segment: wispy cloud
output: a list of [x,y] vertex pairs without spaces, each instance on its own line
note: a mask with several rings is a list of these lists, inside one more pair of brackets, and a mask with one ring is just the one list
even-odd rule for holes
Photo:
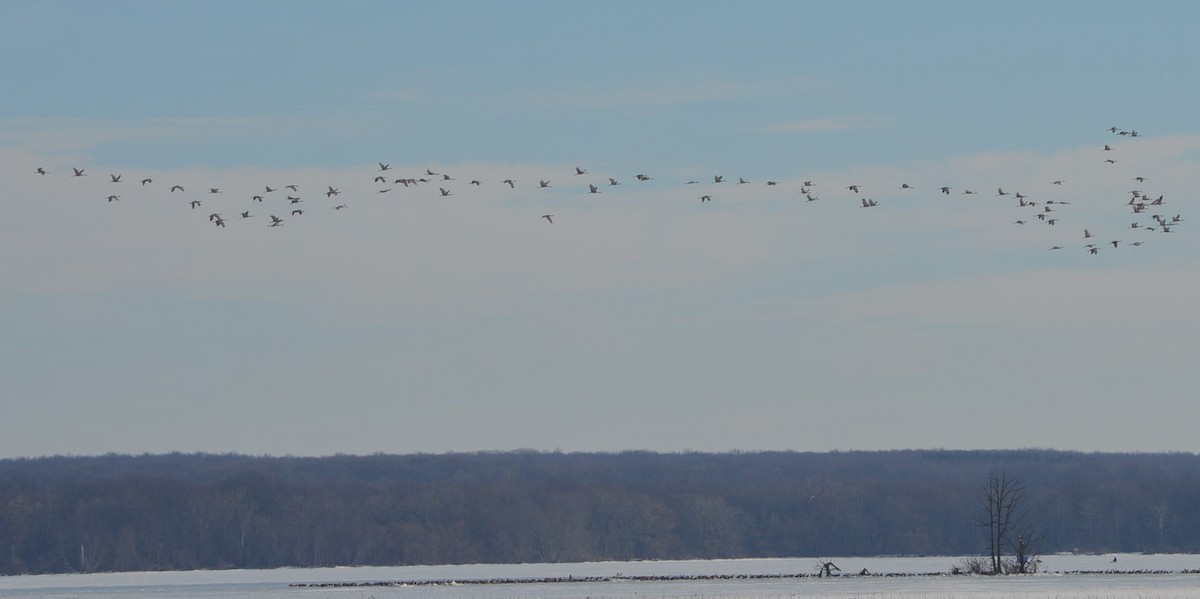
[[112,142],[192,140],[202,138],[236,139],[249,135],[284,135],[298,131],[312,130],[317,127],[344,128],[367,123],[367,118],[351,115],[324,115],[318,120],[309,115],[255,115],[228,117],[179,117],[112,119],[38,118],[0,120],[0,147],[18,149],[29,152],[55,154],[85,151],[98,145]]
[[640,87],[632,86],[621,89],[587,90],[553,93],[541,93],[518,96],[519,101],[539,106],[584,109],[626,108],[635,107],[663,107],[730,99],[748,95],[752,90],[746,86],[729,82],[711,81],[654,87]]
[[836,131],[851,131],[877,129],[889,126],[892,122],[888,117],[881,115],[844,115],[839,116],[778,123],[768,127],[768,131],[778,133],[806,133]]

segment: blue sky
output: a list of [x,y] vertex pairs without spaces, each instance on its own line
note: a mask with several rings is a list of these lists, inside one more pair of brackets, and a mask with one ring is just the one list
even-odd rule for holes
[[[1200,10],[1190,2],[905,2],[253,2],[7,2],[0,5],[0,203],[0,354],[6,417],[0,425],[0,456],[201,450],[303,455],[495,449],[662,450],[1057,447],[1065,449],[1198,451],[1182,413],[1194,396],[1200,249],[1191,230],[1200,175],[1200,88],[1191,74]],[[1167,202],[1135,216],[1126,205],[1134,189]],[[427,169],[455,177],[406,188],[393,180],[423,176]],[[1148,214],[1183,219],[1164,236]],[[1048,206],[1057,225],[1036,218]],[[1017,191],[1038,206],[1018,206]]]

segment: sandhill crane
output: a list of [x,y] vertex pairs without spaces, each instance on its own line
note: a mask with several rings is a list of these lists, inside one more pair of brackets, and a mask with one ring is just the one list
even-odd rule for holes
[[585,174],[588,172],[587,170],[577,166],[576,168],[575,166],[575,175],[580,175]]
[[111,195],[107,197],[107,201],[110,202],[121,200],[119,195]]
[[553,215],[551,214],[546,214],[541,216],[541,218],[545,219],[551,224],[553,224],[553,219],[552,221]]
[[611,178],[608,178],[609,184],[611,186],[615,186],[620,184],[620,182],[614,178],[609,177]]
[[268,226],[273,227],[277,227],[282,225],[284,221],[280,218],[274,215],[271,215],[272,223]]
[[636,179],[640,181],[647,181],[652,179],[652,177],[650,177],[644,174],[636,174]]
[[509,185],[510,189],[515,189],[515,181],[511,179],[507,179],[501,182]]
[[241,218],[251,218],[252,216],[249,211],[246,211],[241,213]]
[[188,203],[190,204],[190,205],[193,210],[198,207],[202,205],[200,200],[194,200]]
[[276,191],[276,189],[272,188],[268,185],[264,186],[264,193],[270,193]]
[[150,178],[145,178],[141,180],[141,185],[144,186],[154,181]]
[[547,180],[540,180],[539,183],[539,188],[547,188],[551,187],[550,182]]
[[47,174],[47,170],[43,167],[38,167],[36,170],[37,174],[42,175],[43,175]]
[[589,192],[587,193],[594,194],[601,193],[598,189],[596,185],[590,184],[589,185]]
[[846,188],[854,193],[860,193],[860,189],[859,185],[855,184],[856,185],[851,185]]
[[444,197],[452,195],[450,191],[439,187],[439,190],[441,197]]
[[222,193],[219,188],[210,188],[210,194],[217,194]]
[[386,171],[390,169],[390,164],[379,162],[380,171]]
[[1089,230],[1085,228],[1083,238],[1085,239],[1093,237],[1094,235],[1089,232]]
[[332,186],[327,186],[328,190],[326,193],[327,197],[335,196],[340,194],[340,191]]
[[702,203],[705,202],[711,202],[711,198],[712,199],[710,195],[702,195],[701,197],[700,195],[700,200]]
[[251,199],[252,201],[256,201],[261,203],[263,200],[263,196],[259,195],[253,195]]
[[721,175],[714,175],[714,183],[719,183],[723,182],[723,176]]
[[110,174],[111,182],[116,183],[117,183],[121,182],[121,179],[122,175],[118,174]]
[[181,192],[185,191],[184,187],[180,185],[174,185],[170,188],[170,192],[180,191]]
[[1001,188],[997,188],[998,192],[997,194],[998,198],[999,196],[1010,195],[1008,192],[1004,192]]
[[72,176],[79,177],[86,176],[85,171],[85,169],[75,168],[73,166],[74,175]]
[[348,207],[346,204],[340,204],[336,206],[335,205],[334,210],[337,211],[344,209]]
[[944,186],[940,188],[940,191],[944,194],[949,195],[952,188],[948,186]]
[[1062,180],[1056,180],[1051,182],[1052,184],[1060,186],[1066,181]]

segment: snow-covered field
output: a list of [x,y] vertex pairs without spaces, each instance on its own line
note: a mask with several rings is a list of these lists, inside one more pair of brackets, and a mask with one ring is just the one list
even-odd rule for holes
[[[804,598],[945,599],[962,597],[996,599],[1173,599],[1200,596],[1200,574],[1183,574],[1184,570],[1200,570],[1200,555],[1145,555],[1123,554],[1091,556],[1059,555],[1043,557],[1043,573],[1032,576],[990,577],[976,576],[845,576],[829,579],[807,578],[668,581],[613,581],[573,583],[412,586],[296,587],[288,585],[310,583],[357,583],[397,581],[636,576],[691,576],[753,574],[815,574],[816,558],[499,565],[434,566],[118,573],[0,577],[0,597],[97,597],[107,599],[242,597],[250,599],[302,598],[377,599],[528,599],[541,597],[568,599],[747,599]],[[962,558],[946,557],[832,558],[846,575],[865,569],[875,574],[945,573]],[[1063,574],[1078,571],[1158,571],[1166,574]]]

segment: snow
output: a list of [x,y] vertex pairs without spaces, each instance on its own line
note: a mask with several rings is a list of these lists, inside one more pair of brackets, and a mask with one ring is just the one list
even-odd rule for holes
[[[101,599],[211,597],[244,597],[250,599],[276,599],[281,597],[383,599],[527,599],[535,597],[558,599],[764,599],[809,598],[934,599],[966,597],[984,599],[1166,599],[1200,596],[1200,574],[1183,574],[1183,570],[1200,570],[1200,556],[1175,554],[1044,555],[1041,574],[1030,576],[844,576],[831,579],[801,578],[650,581],[609,580],[581,583],[451,585],[394,587],[389,586],[291,587],[300,584],[517,578],[811,574],[817,573],[817,558],[568,563],[564,564],[493,564],[422,566],[74,574],[0,577],[0,597],[96,597]],[[941,555],[937,557],[830,557],[846,575],[865,569],[874,574],[945,574],[963,558]],[[1065,572],[1107,572],[1100,574],[1064,574]],[[1169,572],[1164,574],[1128,573],[1141,571]]]

